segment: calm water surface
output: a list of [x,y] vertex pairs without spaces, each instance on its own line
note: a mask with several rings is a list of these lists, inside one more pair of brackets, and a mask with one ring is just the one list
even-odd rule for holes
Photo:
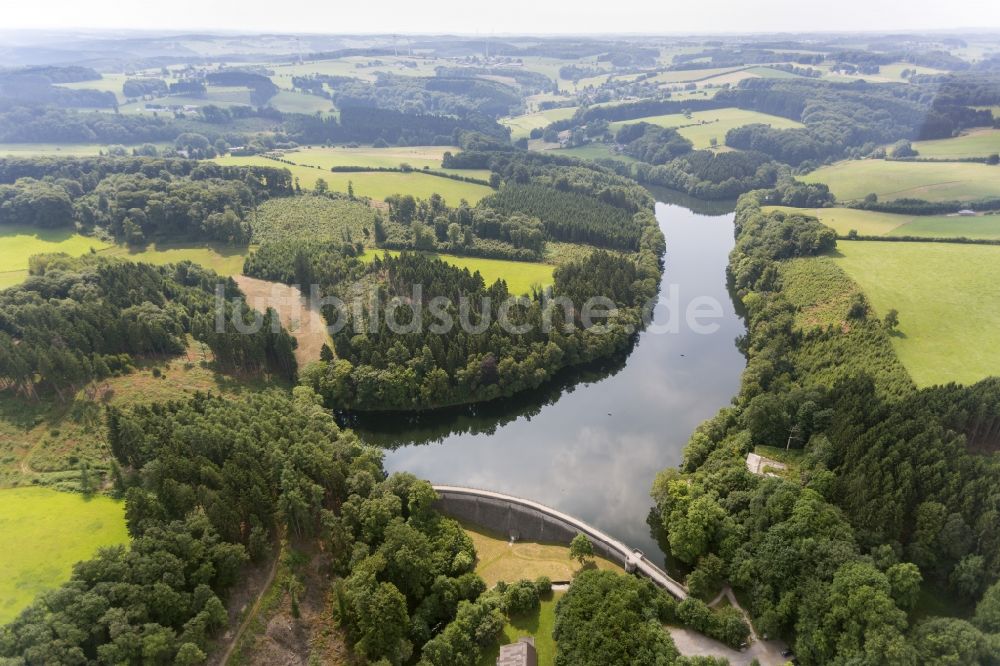
[[[682,324],[678,333],[642,332],[628,357],[567,375],[542,390],[490,404],[407,416],[386,414],[346,417],[362,438],[386,448],[386,468],[390,471],[408,471],[434,482],[485,488],[533,499],[578,517],[660,560],[662,556],[646,521],[652,504],[649,493],[654,476],[661,468],[678,465],[690,434],[700,422],[712,416],[736,394],[745,361],[733,342],[746,331],[726,288],[725,268],[733,240],[732,213],[700,214],[682,206],[659,203],[655,212],[668,242],[661,298],[676,290],[681,313],[694,298],[711,297],[721,304],[722,318],[711,320],[719,326],[714,334],[699,334]],[[665,325],[671,313],[661,305],[654,317],[654,324]]]

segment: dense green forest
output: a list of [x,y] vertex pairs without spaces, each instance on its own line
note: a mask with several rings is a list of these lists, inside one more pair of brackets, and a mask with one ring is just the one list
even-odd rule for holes
[[442,198],[435,194],[425,201],[408,195],[391,196],[386,201],[389,207],[387,219],[377,218],[374,227],[374,240],[379,246],[390,249],[410,249],[447,252],[453,254],[525,261],[539,261],[543,257],[548,230],[538,218],[516,212],[507,211],[483,202],[472,208],[464,200],[455,208],[449,208]]
[[89,232],[99,229],[122,242],[139,245],[151,240],[213,240],[236,244],[247,244],[251,234],[249,218],[256,205],[271,196],[289,194],[293,191],[291,176],[287,170],[268,167],[228,167],[188,160],[135,158],[94,158],[62,159],[48,158],[0,160],[0,224],[26,224],[43,228],[79,228]]
[[[951,653],[962,663],[989,662],[1000,656],[1000,637],[994,620],[998,572],[996,520],[999,465],[976,452],[997,450],[997,384],[993,379],[973,387],[946,386],[917,392],[889,346],[885,327],[873,318],[860,292],[839,314],[848,324],[804,325],[795,317],[799,309],[816,307],[813,298],[802,298],[805,277],[782,270],[788,259],[819,254],[834,246],[833,233],[812,218],[761,212],[757,195],[744,195],[737,213],[737,245],[731,256],[730,275],[748,314],[749,332],[744,345],[749,361],[735,405],[700,427],[689,442],[681,470],[665,470],[652,489],[672,555],[694,567],[689,579],[722,574],[746,593],[759,629],[789,638],[803,663],[930,663]],[[747,471],[743,458],[758,445],[789,446],[803,454],[794,478],[755,476]],[[949,596],[961,607],[975,609],[968,620],[913,613],[927,589]],[[834,274],[822,277],[824,289],[840,289],[848,277]]]
[[[487,286],[480,275],[422,255],[405,253],[398,257],[378,257],[365,268],[365,281],[374,281],[377,287],[359,317],[353,306],[326,312],[328,322],[346,318],[334,338],[336,357],[303,368],[301,381],[323,396],[328,405],[361,409],[408,409],[489,400],[541,385],[562,368],[607,356],[626,347],[641,323],[639,308],[656,290],[656,272],[643,272],[632,259],[596,252],[577,264],[571,262],[556,269],[552,295],[539,294],[511,305],[511,296],[502,280]],[[577,308],[594,293],[612,299],[618,312],[592,330],[580,322],[581,309],[570,314],[565,308],[549,304],[549,298],[570,297]],[[348,260],[344,262],[345,274],[359,269]],[[334,264],[309,258],[310,267]],[[303,248],[296,256],[306,256],[313,248]],[[447,302],[431,304],[440,296]],[[410,305],[399,308],[403,298]]]

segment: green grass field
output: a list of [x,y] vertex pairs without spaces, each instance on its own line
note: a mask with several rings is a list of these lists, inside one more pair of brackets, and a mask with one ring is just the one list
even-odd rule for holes
[[552,593],[546,598],[542,598],[540,607],[537,611],[509,619],[503,629],[499,640],[496,644],[485,650],[479,662],[479,666],[495,666],[499,654],[500,646],[516,642],[523,636],[533,636],[539,666],[554,666],[557,645],[552,636],[555,622],[555,608],[558,601],[565,593],[558,591]]
[[269,106],[286,113],[300,113],[312,115],[318,112],[325,113],[333,113],[335,109],[331,100],[307,93],[285,90],[281,90],[267,102]]
[[101,252],[102,255],[121,257],[131,261],[162,265],[188,260],[210,269],[223,276],[231,276],[240,274],[245,260],[250,252],[249,248],[214,243],[201,245],[189,244],[151,244],[141,249],[133,249],[121,246],[116,246]]
[[286,168],[298,179],[302,188],[310,190],[315,188],[317,178],[323,178],[332,191],[346,192],[350,181],[357,196],[365,196],[380,200],[394,194],[406,194],[425,199],[436,193],[440,194],[448,204],[454,206],[463,198],[474,204],[492,192],[488,186],[464,182],[417,172],[404,173],[394,172],[342,172],[336,173],[320,168],[312,168],[300,165],[290,165],[258,156],[248,156],[242,157],[227,156],[214,159],[217,163],[228,165],[253,165]]
[[898,310],[900,322],[898,333],[892,336],[892,343],[904,365],[917,385],[925,386],[952,381],[969,384],[988,376],[1000,374],[1000,247],[938,243],[897,243],[854,241],[840,241],[835,262],[864,289],[877,315],[882,316],[891,308]]
[[114,93],[120,102],[124,101],[123,86],[124,82],[131,77],[121,74],[117,74],[103,73],[101,80],[91,81],[85,81],[55,84],[63,87],[73,89],[89,89],[110,92]]
[[[553,284],[553,265],[541,263],[467,257],[445,254],[432,255],[454,266],[467,269],[471,272],[479,271],[487,285],[501,278],[506,281],[511,294],[528,294],[533,286],[548,286]],[[398,257],[398,251],[370,250],[360,257],[364,261],[370,261],[378,254],[388,253]]]
[[647,117],[611,123],[611,128],[613,132],[624,125],[645,122],[661,126],[679,128],[678,132],[693,142],[695,148],[709,148],[712,137],[717,139],[719,145],[724,145],[726,133],[731,129],[754,123],[763,123],[779,129],[801,127],[801,123],[782,117],[746,110],[731,108],[694,112],[689,119],[682,114],[671,114]]
[[285,153],[286,159],[299,165],[318,167],[327,170],[335,166],[355,166],[379,168],[398,168],[405,163],[418,170],[426,169],[485,180],[489,179],[490,173],[489,169],[446,169],[442,167],[443,156],[445,152],[459,153],[462,148],[443,146],[422,146],[378,148],[365,146],[356,148],[336,147],[306,147]]
[[951,215],[922,216],[902,215],[845,208],[802,209],[779,206],[768,206],[764,211],[781,210],[789,214],[803,214],[816,217],[825,224],[836,230],[839,235],[845,236],[855,229],[860,235],[875,236],[910,236],[928,238],[962,238],[996,240],[1000,238],[1000,215],[955,216]]
[[252,106],[250,89],[245,87],[225,86],[209,86],[204,96],[169,95],[146,100],[140,100],[130,103],[120,105],[119,109],[121,113],[161,114],[170,112],[163,109],[147,109],[146,104],[157,104],[167,106],[179,105],[184,106],[188,105],[199,107],[209,105],[214,105],[222,107],[237,106]]
[[665,71],[648,80],[655,84],[666,83],[681,83],[685,82],[705,80],[742,69],[738,67],[725,67],[721,68],[711,68],[692,70],[685,70]]
[[[96,156],[102,151],[107,151],[108,145],[104,144],[72,144],[12,143],[1,143],[0,148],[0,156],[26,157],[41,156]],[[169,144],[154,142],[153,145],[160,149],[165,148]],[[135,146],[125,146],[130,149]]]
[[73,563],[92,557],[99,547],[128,543],[124,517],[124,504],[102,496],[85,499],[82,495],[60,492],[44,488],[15,488],[0,491],[0,536],[4,544],[0,552],[0,624],[8,623],[41,592],[54,588],[69,578]]
[[995,240],[1000,239],[1000,215],[992,214],[966,217],[962,216],[925,216],[912,218],[908,223],[892,230],[888,235],[893,236],[913,236],[931,238],[957,238],[984,239]]
[[627,163],[638,162],[634,158],[623,154],[612,153],[608,144],[598,143],[593,143],[571,148],[559,148],[544,152],[591,160],[602,159],[613,159]]
[[[544,575],[555,581],[569,581],[580,570],[579,564],[569,558],[569,550],[567,546],[556,544],[543,544],[531,542],[517,542],[512,544],[504,536],[464,522],[463,527],[474,543],[477,555],[476,573],[491,587],[500,581],[512,582],[523,579],[533,580]],[[599,557],[594,559],[594,564],[597,568],[622,572],[622,568],[608,560]]]
[[873,191],[882,200],[891,200],[901,198],[918,198],[932,201],[971,200],[1000,195],[1000,167],[974,163],[927,163],[878,160],[852,160],[825,166],[799,178],[804,181],[826,183],[837,198],[842,201],[861,199]]
[[27,270],[29,257],[36,254],[56,252],[63,252],[73,256],[78,256],[89,252],[91,248],[98,250],[112,247],[110,244],[93,237],[84,236],[73,231],[40,229],[24,225],[1,225],[0,230],[0,274],[15,271],[19,272]]
[[563,107],[504,119],[500,122],[512,129],[511,135],[513,139],[528,137],[532,129],[544,127],[555,121],[571,118],[578,107]]
[[1000,154],[1000,130],[992,129],[982,129],[966,133],[952,138],[928,141],[914,142],[913,147],[917,150],[920,157],[943,159],[955,159],[977,157],[987,157],[994,154]]
[[788,214],[801,214],[815,217],[828,226],[832,228],[840,235],[847,235],[851,230],[855,230],[862,235],[884,235],[896,228],[907,223],[913,217],[844,208],[829,208],[805,209],[782,206],[766,206],[765,211],[780,210]]
[[188,260],[211,269],[224,276],[236,275],[242,272],[243,263],[249,252],[249,248],[228,246],[224,244],[151,244],[140,249],[135,249],[114,245],[96,238],[66,231],[40,230],[33,227],[4,225],[0,229],[0,289],[21,283],[28,275],[29,256],[45,253],[62,252],[76,257],[88,253],[92,248],[102,255],[120,257],[133,261],[161,265]]

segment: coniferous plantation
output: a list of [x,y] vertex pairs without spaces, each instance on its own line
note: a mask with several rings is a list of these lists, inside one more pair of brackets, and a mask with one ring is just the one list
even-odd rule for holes
[[[588,12],[568,6],[533,33],[565,28],[566,36],[464,35],[446,28],[386,36],[395,15],[350,36],[323,33],[371,10],[270,12],[268,36],[239,28],[241,19],[264,12],[247,0],[226,33],[165,31],[170,11],[144,32],[49,30],[0,37],[0,541],[0,662],[14,666],[182,665],[493,666],[519,650],[541,666],[1000,664],[1000,397],[997,217],[1000,210],[1000,38],[988,29],[989,6],[963,16],[977,31],[909,30],[915,7],[891,30],[825,34],[842,20],[871,18],[847,3],[800,35],[756,5],[752,36],[726,30],[729,11],[713,11],[712,37],[652,34],[677,28],[644,18],[626,38],[609,27],[621,16],[657,14],[624,6],[587,30],[570,30]],[[308,13],[311,32],[289,35],[280,26]]]

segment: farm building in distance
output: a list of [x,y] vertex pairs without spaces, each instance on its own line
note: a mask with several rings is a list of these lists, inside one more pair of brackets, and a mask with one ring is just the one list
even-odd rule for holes
[[537,656],[532,637],[525,636],[520,638],[516,643],[501,646],[499,655],[497,661],[497,666],[537,666]]

